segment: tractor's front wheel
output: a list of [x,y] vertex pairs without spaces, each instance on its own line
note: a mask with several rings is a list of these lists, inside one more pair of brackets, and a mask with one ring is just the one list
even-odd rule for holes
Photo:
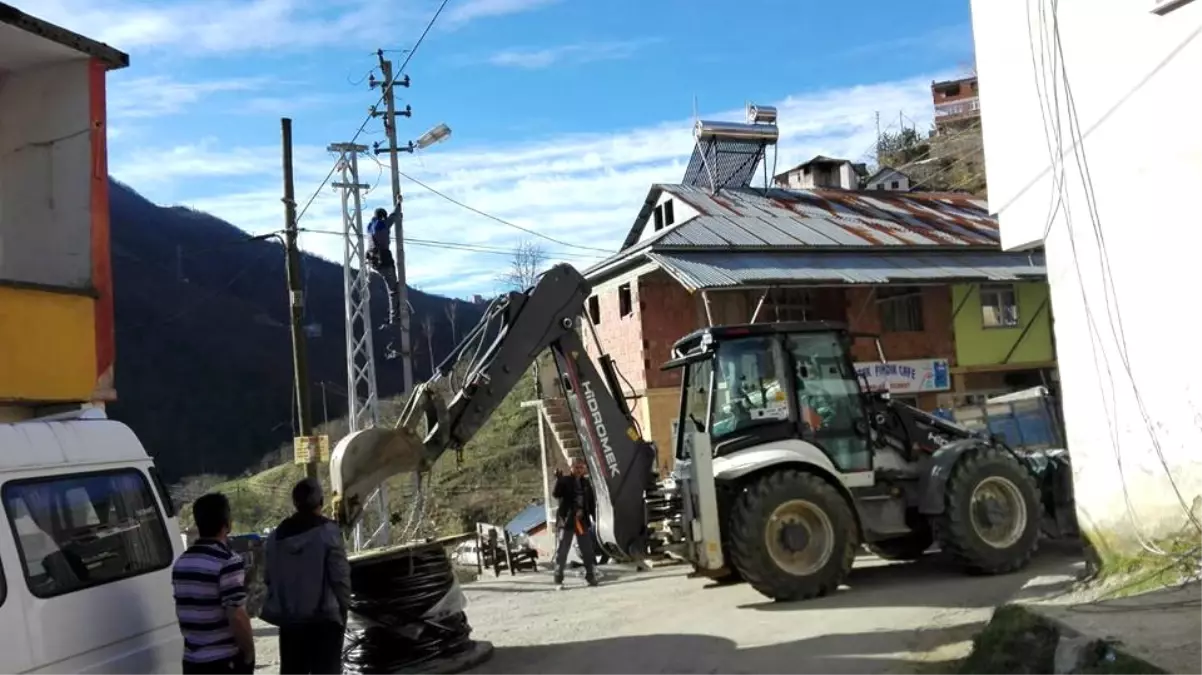
[[1032,474],[1010,453],[1000,448],[990,447],[971,452],[954,464],[946,486],[944,513],[935,522],[941,549],[949,554],[971,572],[979,574],[1003,574],[1021,569],[1029,562],[1038,545],[1041,511],[1039,492]]
[[761,594],[780,601],[801,600],[825,595],[837,589],[850,571],[858,544],[856,523],[850,505],[841,493],[818,476],[798,470],[786,469],[764,475],[747,486],[736,499],[729,518],[730,550],[733,565],[741,577]]

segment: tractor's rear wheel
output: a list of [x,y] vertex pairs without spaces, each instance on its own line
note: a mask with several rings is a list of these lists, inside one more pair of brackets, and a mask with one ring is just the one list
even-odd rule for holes
[[912,561],[921,558],[934,542],[933,534],[926,528],[903,536],[866,544],[866,548],[872,553],[885,560],[896,561]]
[[729,518],[730,550],[733,565],[741,577],[763,595],[782,601],[799,600],[822,596],[837,589],[850,571],[858,544],[855,520],[849,504],[841,493],[818,476],[798,470],[787,469],[764,475],[746,487],[735,501]]
[[944,514],[935,521],[940,548],[971,572],[979,574],[1001,574],[1016,571],[1028,563],[1038,546],[1041,512],[1039,491],[1033,476],[1013,455],[1002,449],[991,447],[969,452],[954,465],[946,486]]

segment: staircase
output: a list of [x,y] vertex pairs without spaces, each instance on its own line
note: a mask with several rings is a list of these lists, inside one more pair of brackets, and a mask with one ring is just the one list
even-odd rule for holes
[[567,466],[570,467],[574,460],[582,457],[582,444],[566,400],[560,397],[544,398],[542,408],[546,421]]

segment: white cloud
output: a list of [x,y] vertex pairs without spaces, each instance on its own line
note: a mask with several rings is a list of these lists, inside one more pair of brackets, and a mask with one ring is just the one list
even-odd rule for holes
[[155,118],[182,112],[200,103],[204,98],[217,93],[254,91],[264,86],[269,82],[263,78],[242,78],[193,82],[181,81],[173,77],[159,75],[134,78],[122,77],[123,73],[119,70],[108,85],[109,116],[123,119],[144,118]]
[[[402,170],[447,195],[500,218],[586,247],[617,250],[652,183],[679,181],[693,145],[690,120],[683,118],[615,132],[534,138],[506,145],[455,147],[454,140],[413,158],[404,157]],[[212,213],[254,233],[280,229],[282,218],[278,147],[222,148],[214,140],[155,151],[115,152],[110,162],[115,176],[153,199],[179,202]],[[899,111],[922,124],[931,118],[930,81],[948,76],[946,72],[902,81],[800,94],[778,101],[780,129],[778,171],[818,154],[865,159],[876,141],[875,111]],[[458,207],[403,179],[407,237],[510,249],[530,236]],[[426,290],[461,295],[494,290],[492,281],[508,262],[506,255],[449,250],[416,245],[407,248],[410,281]],[[295,149],[297,195],[302,207],[334,161],[323,148],[302,146]],[[337,230],[341,227],[341,204],[336,190],[324,187],[303,219],[301,228]],[[364,198],[364,210],[389,204],[387,173],[369,158],[362,159],[361,181],[379,185]],[[539,241],[552,258],[585,267],[603,253]],[[301,242],[306,248],[332,260],[342,261],[340,237],[310,233]],[[234,178],[247,188],[232,192],[214,188],[196,177]],[[728,111],[712,118],[739,119],[742,111]]]
[[512,48],[499,51],[489,56],[485,61],[496,66],[529,69],[542,69],[554,65],[577,64],[628,58],[651,40],[628,40],[630,41],[590,42],[542,48]]
[[453,2],[445,14],[448,24],[457,25],[484,18],[495,17],[521,13],[537,9],[558,2],[558,0],[461,0]]
[[[32,14],[125,51],[153,51],[175,55],[234,55],[248,52],[309,50],[315,47],[345,45],[348,39],[370,43],[416,37],[438,5],[437,0],[422,0],[414,2],[382,2],[378,0],[330,0],[318,3],[312,0],[107,0],[101,4],[91,0],[39,0]],[[467,0],[452,4],[442,18],[456,24],[527,11],[554,0]]]

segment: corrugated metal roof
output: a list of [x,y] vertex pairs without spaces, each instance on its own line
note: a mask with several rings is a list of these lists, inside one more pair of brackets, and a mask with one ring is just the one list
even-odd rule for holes
[[708,191],[683,184],[658,186],[695,209],[699,216],[663,231],[643,244],[654,244],[655,249],[682,247],[901,247],[998,247],[1001,241],[996,219],[989,216],[984,201],[965,195],[828,190],[726,189],[712,195]]
[[546,523],[546,512],[543,503],[535,503],[530,505],[518,514],[506,524],[505,529],[512,534],[524,534],[528,533],[533,529]]
[[939,281],[1014,281],[1047,276],[1043,253],[1021,253],[950,251],[937,251],[906,253],[876,252],[762,252],[740,251],[707,252],[697,251],[654,251],[645,254],[691,291],[710,288],[787,284],[878,284]]

